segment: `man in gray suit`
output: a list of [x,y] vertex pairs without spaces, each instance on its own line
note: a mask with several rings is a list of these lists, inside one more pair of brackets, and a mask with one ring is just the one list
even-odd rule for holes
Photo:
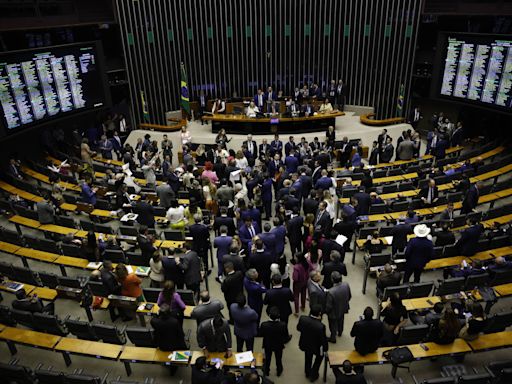
[[196,300],[199,293],[200,287],[200,283],[202,279],[202,275],[201,260],[197,253],[197,252],[191,250],[191,245],[188,241],[185,244],[185,249],[186,251],[182,258],[176,257],[175,259],[177,264],[180,269],[184,271],[184,281],[186,285],[186,288],[193,291],[196,298]]
[[403,141],[398,145],[397,149],[397,153],[399,157],[400,160],[411,160],[413,156],[415,147],[408,134],[407,133]]
[[165,183],[161,183],[163,184],[157,186],[156,189],[156,193],[159,199],[159,207],[163,207],[167,210],[171,205],[171,201],[175,199],[175,194],[172,188],[169,184]]
[[331,334],[329,341],[336,344],[336,335],[341,337],[344,326],[344,316],[349,310],[349,302],[351,298],[351,292],[348,283],[342,282],[342,275],[337,271],[331,272],[331,279],[334,285],[328,290],[326,300],[326,312],[328,316],[329,327]]
[[233,188],[227,185],[227,180],[223,178],[220,182],[221,186],[218,189],[216,195],[218,201],[229,202],[229,201],[233,202],[234,200],[235,193]]
[[198,327],[204,320],[215,317],[217,315],[221,314],[221,310],[225,307],[223,303],[216,299],[211,299],[208,290],[203,290],[200,294],[200,301],[194,309],[191,314],[191,318],[196,319]]
[[320,271],[317,270],[310,272],[310,278],[308,282],[308,293],[310,301],[310,309],[316,305],[320,307],[323,313],[325,313],[325,309],[327,294],[327,290],[320,284],[322,277]]
[[53,207],[49,202],[46,195],[42,198],[44,199],[36,203],[36,208],[38,216],[38,220],[40,224],[53,224],[55,220],[54,215],[55,215],[55,211]]
[[232,338],[229,324],[221,315],[217,315],[213,318],[204,320],[198,327],[197,332],[197,341],[199,346],[203,351],[207,359],[209,352],[225,352],[227,357],[232,356]]

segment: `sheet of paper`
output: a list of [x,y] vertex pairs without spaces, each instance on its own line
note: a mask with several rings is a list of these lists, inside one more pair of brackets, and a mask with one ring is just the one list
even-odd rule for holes
[[393,240],[393,236],[386,236],[384,237],[388,245],[391,245]]
[[341,235],[338,235],[335,241],[340,245],[343,246],[343,245],[347,240],[348,238],[346,236],[339,234]]
[[133,268],[129,265],[126,266],[126,267],[128,271],[128,273],[132,274],[133,272]]
[[254,358],[252,351],[246,351],[248,352],[244,352],[235,354],[235,357],[237,364],[242,364],[246,363],[251,362]]

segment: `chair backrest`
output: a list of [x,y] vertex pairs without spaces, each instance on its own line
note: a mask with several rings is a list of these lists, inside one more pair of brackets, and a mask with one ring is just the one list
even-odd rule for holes
[[24,267],[14,266],[13,264],[12,268],[13,274],[13,278],[18,281],[28,284],[38,286],[42,286],[42,283],[38,276],[37,272],[31,270],[31,269]]
[[101,384],[103,381],[101,377],[89,375],[77,374],[69,374],[65,376],[65,383],[68,384]]
[[365,239],[370,235],[372,235],[374,231],[379,231],[379,227],[375,227],[373,226],[371,227],[362,227],[359,232],[359,239]]
[[392,168],[394,169],[389,169],[387,176],[395,176],[404,174],[404,171],[400,168]]
[[410,285],[409,289],[408,298],[415,298],[426,297],[430,295],[434,286],[434,282],[426,282],[422,283],[415,283]]
[[80,220],[80,227],[85,231],[94,231],[94,223],[84,220]]
[[48,272],[40,272],[42,271],[38,272],[39,277],[43,286],[48,287],[54,289],[59,285],[58,276],[55,274]]
[[358,189],[356,188],[347,188],[342,190],[342,198],[349,198],[355,195],[358,191]]
[[11,308],[7,306],[1,305],[0,306],[0,323],[3,324],[10,326],[16,326],[16,321],[13,317],[11,312]]
[[95,228],[95,232],[98,232],[106,234],[113,234],[114,230],[113,229],[110,225],[102,224],[95,223],[94,228]]
[[425,324],[415,325],[402,327],[398,336],[397,345],[415,344],[421,342],[426,339],[427,335],[429,331],[429,326]]
[[106,249],[104,253],[104,259],[112,261],[114,263],[126,263],[126,257],[123,251],[121,250],[116,250]]
[[492,373],[495,377],[498,377],[501,371],[505,369],[509,369],[512,368],[512,360],[505,360],[503,361],[493,361],[489,363],[486,367],[488,371]]
[[143,293],[146,300],[148,302],[156,303],[158,299],[159,294],[163,291],[162,290],[161,288],[143,288]]
[[447,199],[447,202],[453,202],[451,203],[457,202],[462,200],[462,192],[457,192],[453,193],[449,193],[446,195]]
[[68,330],[64,323],[55,315],[51,315],[44,313],[33,313],[34,324],[37,329],[41,330],[45,332],[60,336],[65,336],[69,334]]
[[442,246],[436,246],[438,247],[434,247],[434,254],[433,259],[438,259],[443,257],[444,247]]
[[398,185],[396,184],[390,184],[382,186],[382,192],[383,194],[390,193],[394,193],[398,191]]
[[96,323],[94,323],[93,328],[95,332],[99,339],[106,343],[110,343],[114,344],[123,345],[126,343],[126,335],[124,331],[117,328],[116,326]]
[[39,245],[39,238],[34,236],[26,235],[24,235],[23,238],[24,242],[25,240],[26,247],[36,249],[38,249]]
[[34,323],[32,313],[27,311],[19,310],[13,308],[11,311],[12,318],[19,324],[32,329],[34,328]]
[[478,240],[478,241],[476,249],[476,252],[480,252],[488,250],[490,247],[490,240],[486,238],[482,238]]
[[482,374],[464,375],[459,378],[458,384],[487,384],[491,383],[492,378],[490,374],[488,373],[484,373]]
[[510,243],[510,237],[506,235],[502,236],[498,236],[493,238],[490,243],[489,248],[492,249],[504,247],[509,245]]
[[484,274],[472,275],[468,276],[465,283],[464,290],[467,290],[466,291],[475,289],[477,287],[481,287],[487,285],[490,279],[489,278],[489,274],[487,273],[482,273]]
[[186,305],[192,306],[196,305],[195,301],[194,292],[191,290],[177,289],[176,291],[181,297],[183,301]]
[[70,243],[62,243],[61,246],[62,251],[63,255],[74,257],[81,257],[81,248],[78,246],[74,244]]
[[50,370],[40,369],[35,370],[35,375],[37,379],[37,383],[40,384],[64,384],[65,382],[65,376],[63,372]]
[[138,231],[135,227],[129,226],[120,226],[119,229],[120,233],[125,236],[130,236],[137,237],[138,233]]
[[386,213],[387,211],[387,205],[384,203],[380,204],[372,204],[369,211],[369,214],[379,214]]
[[91,324],[87,321],[73,320],[69,319],[66,321],[66,325],[70,333],[71,333],[80,339],[95,341],[98,341],[98,338]]
[[490,285],[494,286],[496,285],[507,284],[512,282],[512,269],[507,269],[509,270],[501,270],[493,271],[493,276],[491,280]]
[[82,285],[79,279],[78,278],[63,276],[58,276],[59,284],[66,287],[75,288],[79,289],[82,288]]
[[485,330],[485,333],[492,333],[504,331],[507,328],[512,325],[512,311],[509,311],[497,313],[493,316],[489,318],[489,323]]
[[13,278],[14,273],[12,268],[12,264],[6,262],[0,261],[0,274],[4,276],[9,278]]
[[456,277],[458,278],[452,278],[441,281],[437,289],[436,290],[436,295],[441,296],[457,293],[464,289],[465,278],[461,277]]
[[108,292],[103,283],[104,282],[98,281],[88,281],[88,286],[94,296],[104,297],[108,297]]
[[414,186],[412,182],[404,182],[399,184],[399,191],[403,191],[412,190],[414,189]]
[[164,238],[167,240],[178,241],[182,241],[184,240],[184,236],[182,231],[178,230],[165,230],[164,232],[163,230]]
[[151,329],[142,327],[126,327],[126,333],[128,337],[133,344],[138,347],[155,347],[155,343],[153,337],[153,333]]
[[441,377],[443,378],[428,379],[421,382],[421,384],[456,384],[457,380],[457,378],[455,377]]
[[44,251],[52,253],[60,254],[61,250],[55,241],[48,239],[40,238],[39,240],[38,249]]
[[14,231],[7,229],[3,228],[1,230],[0,229],[3,241],[5,241],[9,243],[14,244],[21,246],[23,246],[23,238],[19,236],[19,234],[15,231]]
[[389,262],[391,258],[391,254],[372,254],[368,259],[368,267],[372,268],[370,267],[382,266]]
[[64,216],[60,215],[62,216],[57,216],[57,222],[59,225],[71,228],[76,228],[76,223],[74,219],[72,217]]
[[33,372],[30,368],[23,366],[15,364],[0,363],[0,375],[2,378],[2,382],[8,383],[23,384],[32,384],[36,382]]
[[407,297],[409,288],[409,285],[402,285],[398,286],[394,286],[390,287],[385,287],[382,299],[384,301],[386,300],[395,293],[398,293],[399,295],[402,299]]
[[459,249],[457,245],[455,244],[449,244],[444,247],[442,257],[447,257],[445,258],[456,256],[460,255],[459,254]]

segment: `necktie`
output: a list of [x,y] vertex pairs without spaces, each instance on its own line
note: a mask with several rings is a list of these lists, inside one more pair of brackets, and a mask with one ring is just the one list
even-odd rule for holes
[[430,204],[432,201],[433,190],[434,189],[430,188],[429,189],[427,200],[427,204],[428,203]]
[[250,235],[251,235],[251,239],[252,238],[255,236],[255,232],[253,227],[251,226],[249,227],[248,227]]
[[320,211],[317,216],[317,218],[315,223],[316,225],[319,221],[322,215],[322,212]]

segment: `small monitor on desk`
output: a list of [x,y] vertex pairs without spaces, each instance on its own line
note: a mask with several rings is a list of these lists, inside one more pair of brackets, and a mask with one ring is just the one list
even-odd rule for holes
[[270,120],[270,124],[279,124],[279,118],[271,118]]

